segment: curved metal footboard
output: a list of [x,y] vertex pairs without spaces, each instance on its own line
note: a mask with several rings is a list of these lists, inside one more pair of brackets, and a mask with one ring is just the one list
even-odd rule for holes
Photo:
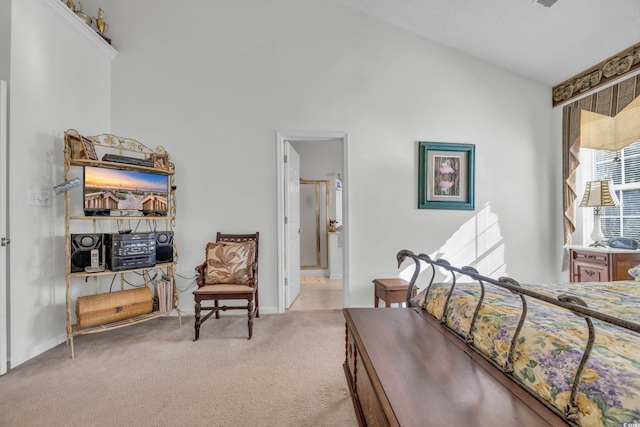
[[[422,270],[423,265],[427,264],[431,269],[431,277],[424,293],[426,302],[433,286],[437,268],[443,269],[450,273],[452,279],[441,318],[436,318],[442,325],[453,332],[478,354],[495,366],[570,424],[576,425],[578,418],[577,395],[582,380],[586,365],[594,345],[596,333],[591,319],[596,319],[636,332],[640,333],[640,324],[635,323],[599,312],[589,308],[585,302],[579,298],[562,294],[555,298],[521,287],[517,281],[508,277],[502,277],[496,280],[479,274],[477,270],[467,266],[460,268],[454,267],[447,261],[443,259],[433,260],[428,255],[422,254],[417,255],[408,250],[402,250],[397,253],[398,268],[407,259],[413,260],[415,264],[415,269],[409,284],[407,295],[407,307],[417,307],[423,309],[412,298],[416,282]],[[522,384],[520,380],[513,375],[514,367],[513,357],[517,342],[527,315],[527,296],[568,310],[577,316],[584,318],[588,331],[588,340],[577,368],[571,389],[569,402],[562,412],[560,411]],[[519,321],[511,340],[506,363],[502,366],[475,347],[473,333],[478,315],[485,298],[485,286],[486,282],[508,290],[512,293],[519,296],[521,303],[521,312]],[[447,325],[446,318],[447,309],[456,284],[460,277],[465,277],[477,282],[480,288],[480,296],[471,319],[469,329],[462,333],[455,331]]]

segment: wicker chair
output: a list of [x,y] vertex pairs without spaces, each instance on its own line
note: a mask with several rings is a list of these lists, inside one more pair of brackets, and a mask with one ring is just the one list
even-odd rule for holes
[[[215,242],[207,245],[205,262],[195,268],[198,274],[197,283],[198,289],[193,292],[195,301],[195,340],[199,340],[200,326],[215,313],[215,317],[219,319],[219,311],[234,310],[248,310],[248,340],[252,337],[254,317],[259,317],[258,283],[258,251],[259,233],[251,234],[223,234],[218,231]],[[220,306],[220,300],[247,300],[247,305]],[[201,303],[208,300],[213,301],[215,306],[203,307]],[[201,311],[210,311],[205,316],[201,318]]]

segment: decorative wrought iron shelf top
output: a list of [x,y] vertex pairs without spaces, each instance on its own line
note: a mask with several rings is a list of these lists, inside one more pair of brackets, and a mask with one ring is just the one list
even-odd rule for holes
[[[153,149],[134,139],[121,137],[108,133],[91,136],[80,135],[75,129],[70,129],[65,132],[65,158],[69,165],[76,166],[94,166],[142,171],[173,175],[176,166],[171,162],[169,153],[161,145]],[[165,167],[155,167],[141,164],[113,161],[101,161],[96,150],[111,153],[117,152],[121,156],[129,158],[144,160],[162,159],[162,163]]]
[[86,138],[93,142],[95,145],[107,147],[109,148],[145,154],[155,153],[169,156],[163,146],[157,146],[154,151],[135,139],[121,137],[111,134],[100,134],[102,135],[90,136],[86,136]]
[[70,216],[69,219],[74,220],[134,220],[152,221],[154,220],[159,221],[163,221],[167,220],[174,221],[175,217],[168,215],[155,215],[157,216],[149,215],[141,215],[135,214],[137,215],[101,216],[81,216],[83,215]]

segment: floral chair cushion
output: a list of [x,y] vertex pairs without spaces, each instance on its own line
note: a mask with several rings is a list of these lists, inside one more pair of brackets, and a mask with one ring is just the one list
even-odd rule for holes
[[237,284],[248,285],[252,284],[253,274],[253,264],[255,256],[255,241],[247,241],[245,242],[221,242],[209,243],[206,248],[206,259],[205,284]]

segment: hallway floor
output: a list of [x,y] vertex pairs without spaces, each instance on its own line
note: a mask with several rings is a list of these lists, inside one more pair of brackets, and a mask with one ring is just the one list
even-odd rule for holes
[[323,283],[306,283],[301,279],[301,288],[300,293],[289,309],[290,310],[324,310],[339,309],[343,308],[342,279],[329,279],[325,277]]

